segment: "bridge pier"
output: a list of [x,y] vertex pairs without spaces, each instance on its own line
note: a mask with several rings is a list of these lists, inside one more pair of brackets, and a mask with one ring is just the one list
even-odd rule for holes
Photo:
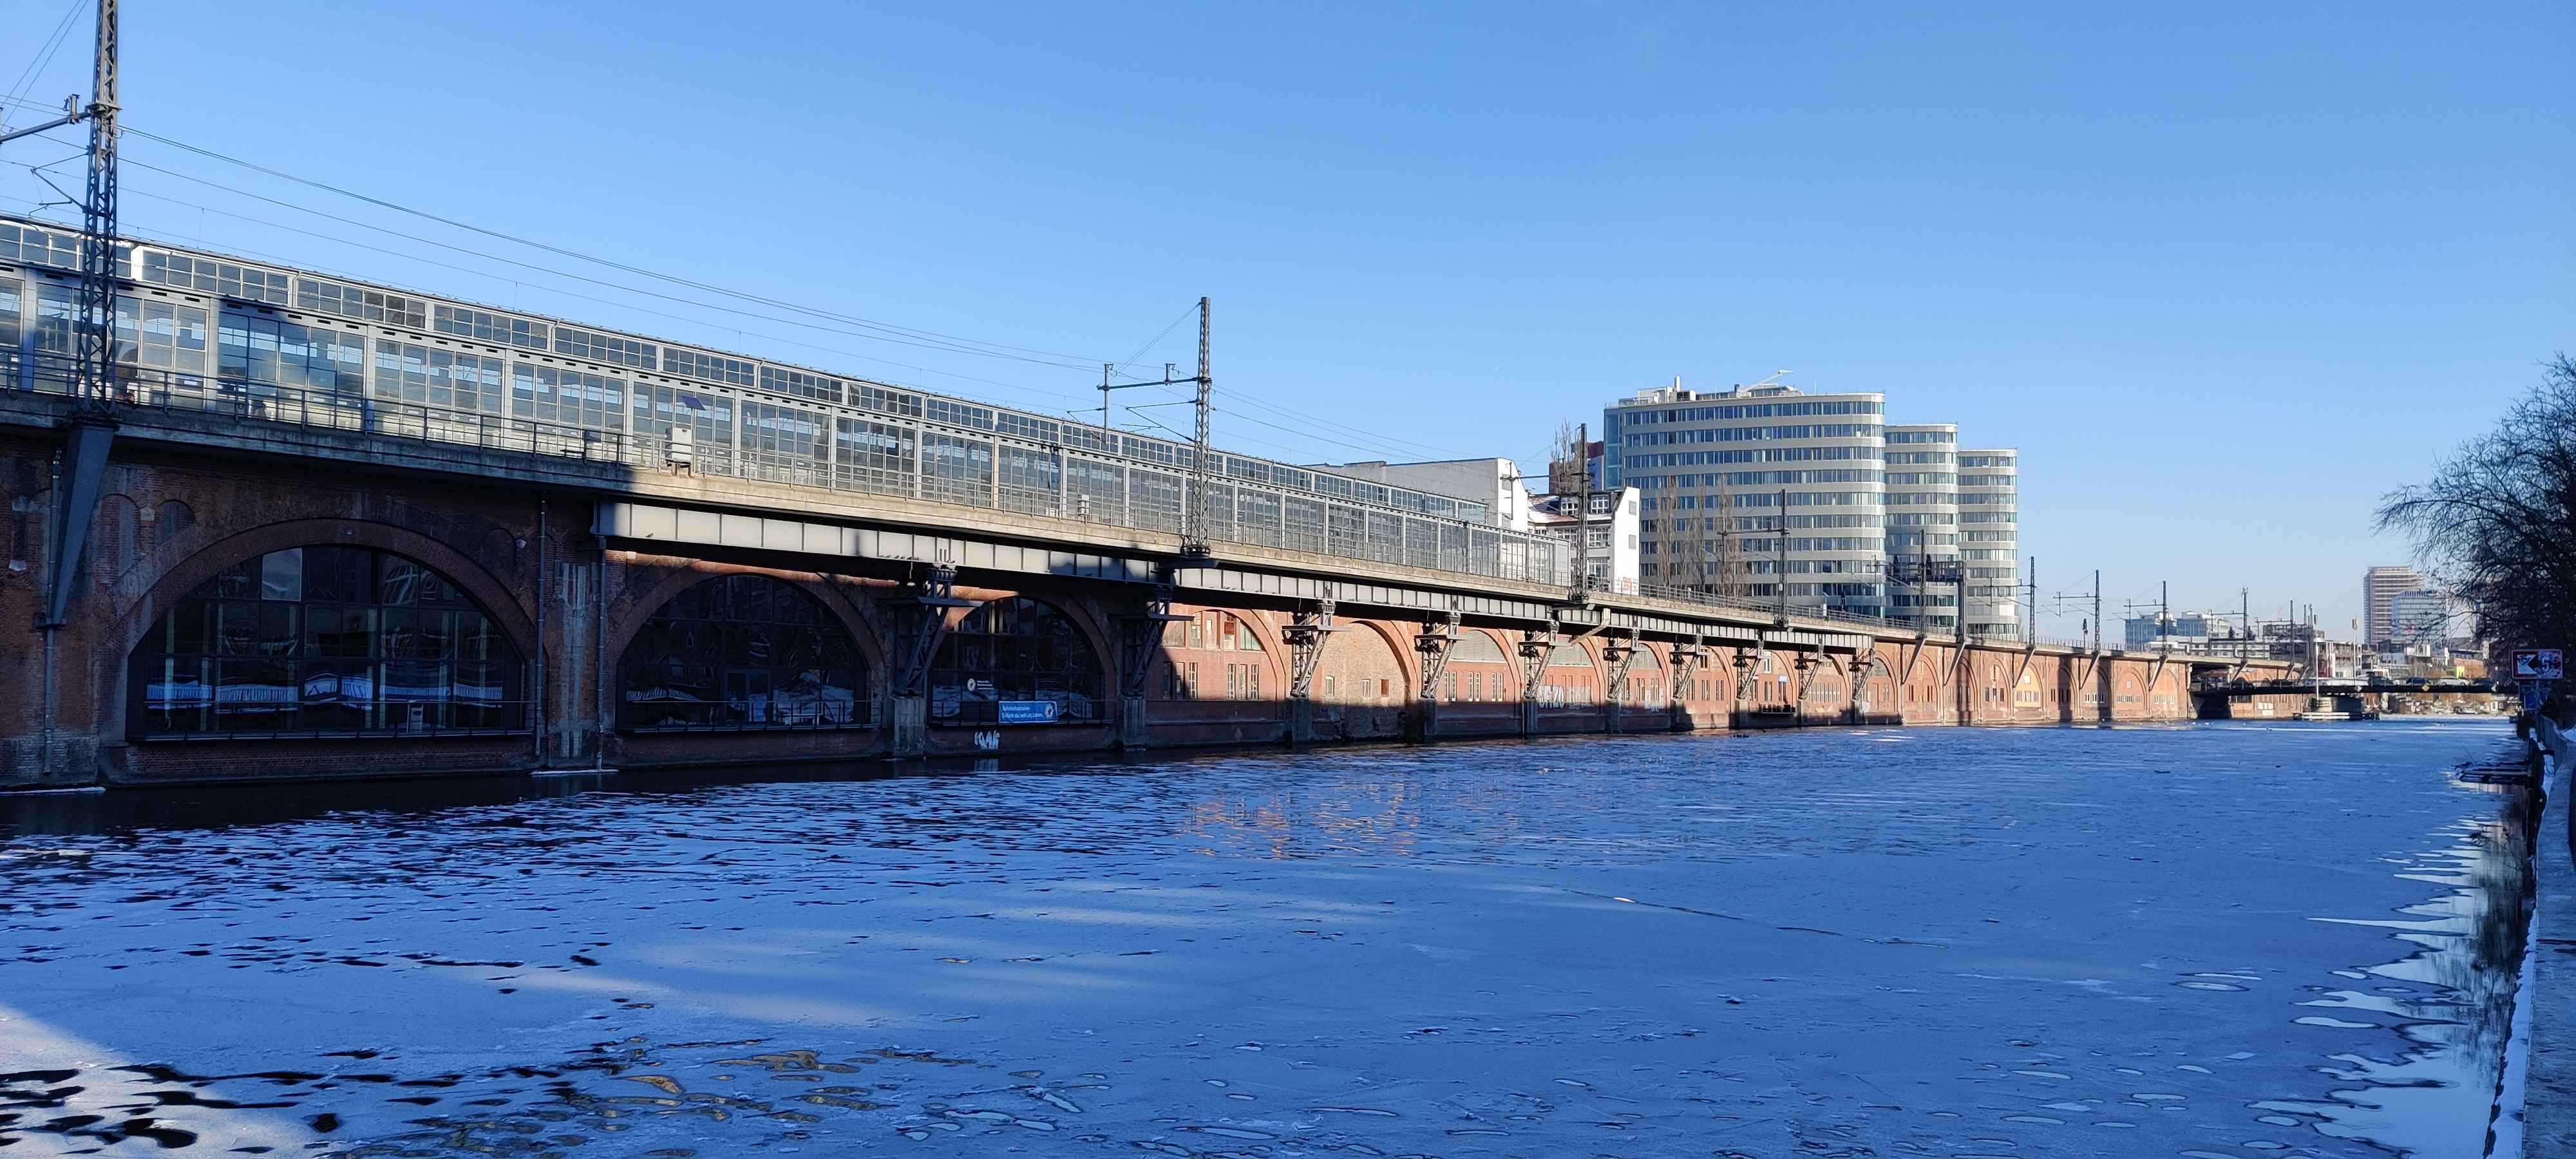
[[897,759],[916,759],[927,755],[927,699],[918,695],[900,695],[889,698],[888,756]]

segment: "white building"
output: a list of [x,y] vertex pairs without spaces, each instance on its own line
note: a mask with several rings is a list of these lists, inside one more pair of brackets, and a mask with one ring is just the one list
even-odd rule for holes
[[1473,458],[1453,460],[1403,462],[1365,461],[1339,465],[1315,464],[1312,468],[1350,477],[1483,503],[1490,507],[1495,525],[1521,531],[1529,530],[1530,498],[1518,465],[1509,458]]
[[1886,548],[1890,563],[1888,618],[1929,628],[1955,629],[1958,615],[1958,590],[1953,584],[1921,579],[1960,557],[1956,424],[1911,424],[1886,427]]
[[1536,496],[1529,499],[1529,530],[1535,534],[1563,539],[1576,549],[1569,555],[1582,567],[1593,590],[1637,594],[1640,583],[1640,497],[1637,488],[1627,487],[1614,491],[1598,491],[1591,493],[1589,511],[1577,520],[1578,497],[1570,495]]
[[1887,612],[1883,393],[1812,393],[1771,385],[1702,392],[1676,386],[1646,390],[1604,409],[1603,477],[1608,488],[1633,487],[1640,497],[1641,581],[1646,585],[1696,588],[1764,599],[1780,599],[1792,608],[1879,615]]
[[1961,556],[1967,571],[1965,615],[1970,636],[2018,637],[2023,633],[2019,608],[2020,582],[2017,531],[2017,452],[2011,449],[1963,450],[1958,451],[1958,506]]

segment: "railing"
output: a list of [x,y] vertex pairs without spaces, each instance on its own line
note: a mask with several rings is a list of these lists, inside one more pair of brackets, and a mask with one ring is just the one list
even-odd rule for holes
[[[123,365],[110,403],[120,411],[176,410],[215,414],[252,422],[341,431],[620,466],[656,474],[677,472],[918,499],[1172,534],[1184,529],[1185,503],[1200,502],[1210,540],[1563,587],[1572,573],[1570,544],[1552,537],[1273,489],[1237,477],[1200,483],[1168,466],[1114,460],[1058,447],[1043,448],[1060,484],[1052,489],[1005,482],[998,474],[959,479],[918,457],[904,470],[703,442],[677,447],[665,436],[585,427],[489,411],[383,400],[336,390]],[[68,356],[0,351],[0,392],[74,393],[76,362]],[[1657,585],[1615,593],[1605,581],[1587,578],[1588,589],[1773,617],[1782,611],[1777,600]],[[1792,605],[1787,614],[1873,633],[1918,631],[1912,623],[1880,616]],[[1086,465],[1137,471],[1114,497],[1074,482]],[[1969,642],[2019,645],[2020,637],[1971,637]],[[999,440],[993,446],[1018,453],[1023,445]]]
[[[1198,480],[1171,466],[1089,454],[1070,447],[1019,442],[992,434],[956,435],[924,428],[922,440],[883,462],[834,461],[832,434],[813,435],[812,453],[741,448],[709,439],[678,443],[662,435],[590,428],[501,412],[522,400],[494,396],[488,410],[387,400],[345,390],[122,365],[110,402],[119,411],[179,410],[239,419],[602,463],[643,472],[743,479],[928,500],[1178,535],[1193,504],[1199,510],[1206,539],[1541,584],[1562,586],[1571,574],[1569,546],[1555,539],[1488,525],[1288,491],[1237,478]],[[67,395],[75,390],[77,363],[67,355],[0,352],[0,389]],[[969,468],[925,453],[933,437],[971,440],[992,457]],[[1011,481],[1013,466],[1033,470],[1052,487]]]

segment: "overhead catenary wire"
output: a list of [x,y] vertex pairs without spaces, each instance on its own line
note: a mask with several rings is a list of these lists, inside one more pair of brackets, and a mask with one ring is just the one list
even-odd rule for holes
[[[465,266],[251,216],[153,192],[129,187],[124,192],[254,224],[332,243],[481,277],[492,277],[522,285],[518,280]],[[791,318],[782,318],[632,287],[523,263],[393,231],[385,231],[395,236],[546,274],[743,317],[834,333],[884,340],[877,336],[838,330]],[[775,335],[735,329],[736,333],[902,368],[1060,400],[1079,401],[1077,396],[1057,391],[890,360],[882,357]],[[537,286],[545,291],[585,301],[687,323],[700,324],[700,319],[630,303],[597,297],[554,286]],[[80,154],[63,160],[24,167],[36,171],[71,160],[79,160]],[[299,263],[278,256],[244,252],[246,256],[258,256],[290,265]],[[368,279],[345,271],[328,271],[360,280]],[[211,185],[217,189],[257,197],[225,186]],[[166,172],[140,162],[128,162],[135,165]],[[343,220],[322,212],[307,210],[318,215]],[[40,210],[44,203],[35,203]]]
[[[1046,360],[1074,356],[956,336],[825,311],[589,255],[443,217],[140,130],[133,134],[159,143],[328,192],[480,234],[725,297],[766,304],[811,317],[844,320],[865,330],[839,329],[601,279],[428,238],[128,158],[130,165],[183,181],[423,245],[540,274],[706,310],[945,353],[1004,358],[1062,369],[1088,369]],[[1235,418],[1320,444],[1398,458],[1424,452],[1465,458],[1455,452],[1386,435],[1274,404],[1237,388],[1227,392],[1230,399],[1316,430],[1262,419],[1236,411]],[[175,198],[146,193],[177,204],[323,240],[481,276],[494,274],[250,217]],[[772,335],[763,338],[1063,401],[1075,398],[1069,394],[909,364]],[[547,292],[684,321],[693,319],[552,287]],[[1188,317],[1186,311],[1126,361],[1131,363]]]
[[968,338],[872,320],[733,289],[480,226],[232,156],[123,124],[122,131],[163,145],[399,213],[549,253],[695,289],[850,324],[881,329],[917,338],[1072,361],[1071,369],[1098,362],[1081,356]]
[[[92,0],[72,0],[50,35],[45,40],[18,79],[0,100],[12,105],[33,104],[22,99],[54,58],[66,40],[75,18]],[[33,105],[48,111],[60,111],[52,106]],[[4,112],[0,112],[0,124],[5,124],[7,118]]]

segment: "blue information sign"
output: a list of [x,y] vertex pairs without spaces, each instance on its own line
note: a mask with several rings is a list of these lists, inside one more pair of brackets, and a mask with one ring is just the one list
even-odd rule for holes
[[2538,710],[2547,698],[2551,689],[2551,683],[2540,681],[2524,681],[2519,685],[2522,705],[2525,710]]
[[1027,724],[1052,723],[1058,720],[1059,706],[1057,702],[1048,700],[1007,700],[998,702],[998,724]]

